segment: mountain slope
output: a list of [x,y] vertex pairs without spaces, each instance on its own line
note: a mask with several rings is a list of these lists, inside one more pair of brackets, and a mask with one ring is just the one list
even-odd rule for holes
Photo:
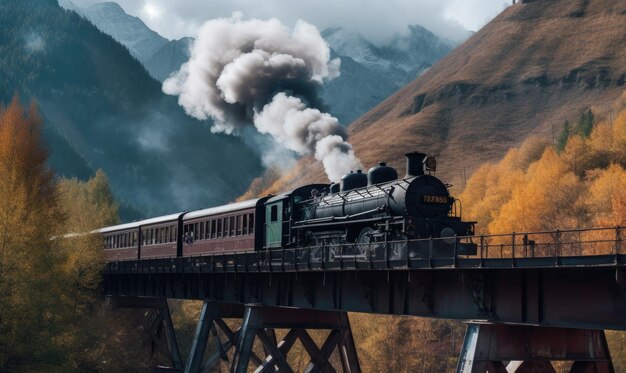
[[359,35],[341,28],[331,28],[323,31],[322,35],[333,52],[334,56],[340,57],[342,61],[339,77],[327,83],[322,95],[325,102],[329,103],[330,112],[346,125],[365,113],[397,90],[411,81],[453,49],[452,45],[442,40],[421,26],[410,26],[407,35],[398,36],[382,46],[376,46]]
[[426,29],[418,25],[409,26],[408,35],[398,35],[384,45],[376,46],[359,35],[342,28],[331,28],[323,31],[322,35],[332,49],[340,56],[348,56],[360,64],[377,72],[391,74],[390,78],[396,81],[409,82],[434,63],[450,52],[453,46],[449,43],[443,41]]
[[163,82],[173,71],[178,71],[183,63],[187,62],[190,56],[190,47],[194,38],[186,37],[178,40],[172,40],[170,41],[157,51],[148,59],[142,61],[147,71],[156,79]]
[[87,18],[103,32],[110,35],[120,43],[128,48],[132,55],[142,62],[146,61],[167,44],[168,40],[146,26],[139,18],[129,15],[115,2],[104,2],[94,4],[84,8],[75,7],[74,9]]
[[[510,147],[518,145],[530,134],[541,134],[550,140],[553,130],[558,135],[563,121],[577,119],[581,112],[591,107],[598,112],[604,112],[626,88],[626,2],[606,0],[539,0],[533,2],[511,6],[455,50],[411,83],[361,117],[349,127],[350,140],[366,166],[385,159],[401,169],[405,152],[417,150],[436,155],[439,161],[439,175],[445,180],[462,186],[464,172],[468,175],[482,163],[499,159]],[[274,185],[273,189],[284,189],[293,184],[325,179],[321,167],[306,159],[288,175]],[[306,169],[305,178],[298,170]]]
[[75,13],[61,9],[54,0],[11,0],[0,2],[0,79],[0,102],[8,102],[16,92],[25,102],[36,100],[45,119],[45,135],[51,151],[50,165],[61,175],[85,178],[101,167],[109,176],[112,188],[118,198],[133,205],[144,215],[154,215],[174,210],[191,209],[226,202],[241,193],[262,169],[259,156],[237,137],[211,134],[207,125],[186,116],[174,98],[163,94],[159,83],[150,77],[138,61],[130,55],[127,49]]

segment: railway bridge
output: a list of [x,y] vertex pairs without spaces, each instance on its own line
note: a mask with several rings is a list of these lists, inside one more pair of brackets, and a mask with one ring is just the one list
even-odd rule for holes
[[[436,255],[433,249],[443,243],[433,239],[379,243],[368,250],[369,256],[343,255],[350,251],[341,245],[246,253],[108,262],[104,274],[105,291],[113,307],[149,308],[153,317],[150,329],[154,339],[171,361],[171,369],[188,372],[207,371],[229,355],[233,372],[294,371],[287,361],[287,354],[298,339],[310,357],[306,372],[331,372],[339,368],[346,372],[360,372],[357,350],[352,336],[348,312],[428,317],[467,321],[467,329],[456,372],[513,372],[554,371],[550,360],[573,360],[571,372],[614,372],[604,333],[605,329],[626,330],[626,253],[621,253],[624,227],[516,233],[506,235],[476,236],[470,239],[478,246],[476,256],[460,255],[459,249],[471,238],[461,237],[440,239],[451,245],[450,255]],[[167,304],[167,298],[200,300],[204,302],[192,348],[185,363],[181,360]],[[322,345],[316,344],[309,333],[310,329],[326,329],[330,331]],[[328,360],[335,350],[339,352],[341,367],[333,367]],[[217,351],[208,357],[204,350],[212,339]],[[234,328],[223,320],[232,318],[241,319],[240,326]],[[263,345],[264,355],[252,349],[256,338]],[[288,331],[277,341],[276,328]]]

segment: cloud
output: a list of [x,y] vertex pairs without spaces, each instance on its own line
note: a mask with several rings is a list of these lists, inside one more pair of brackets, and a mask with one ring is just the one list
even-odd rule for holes
[[[359,33],[374,43],[384,43],[399,34],[407,33],[408,25],[420,24],[440,36],[453,40],[466,37],[466,30],[478,28],[501,10],[504,4],[503,0],[324,0],[305,2],[286,0],[268,0],[261,3],[255,0],[210,1],[190,0],[149,0],[118,0],[119,4],[129,13],[142,18],[147,25],[168,38],[177,38],[193,35],[205,20],[222,17],[227,17],[236,11],[243,11],[248,17],[264,19],[275,17],[287,25],[292,27],[300,18],[322,29],[340,26]],[[157,18],[150,18],[142,11],[147,4],[161,11],[161,16]],[[79,4],[92,2],[95,0],[75,0]]]

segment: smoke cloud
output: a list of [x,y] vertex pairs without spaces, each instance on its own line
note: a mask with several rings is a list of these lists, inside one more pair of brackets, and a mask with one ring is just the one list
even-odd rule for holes
[[275,18],[266,21],[254,19],[244,21],[240,12],[231,17],[207,21],[200,29],[191,51],[191,57],[178,72],[164,82],[163,89],[165,93],[179,96],[179,103],[189,115],[203,120],[211,117],[214,121],[211,131],[240,134],[241,130],[252,125],[261,133],[271,136],[276,143],[301,155],[312,154],[323,163],[330,181],[338,181],[342,174],[360,167],[360,163],[347,139],[347,134],[336,118],[325,112],[318,96],[324,82],[339,76],[339,59],[330,60],[330,50],[315,27],[303,21],[297,21],[292,31]]

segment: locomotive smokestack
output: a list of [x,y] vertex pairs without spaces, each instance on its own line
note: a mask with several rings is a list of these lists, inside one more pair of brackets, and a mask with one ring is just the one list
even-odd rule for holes
[[413,177],[417,176],[424,175],[424,167],[423,162],[427,155],[423,153],[417,152],[414,152],[405,154],[406,159],[406,174],[405,178]]

